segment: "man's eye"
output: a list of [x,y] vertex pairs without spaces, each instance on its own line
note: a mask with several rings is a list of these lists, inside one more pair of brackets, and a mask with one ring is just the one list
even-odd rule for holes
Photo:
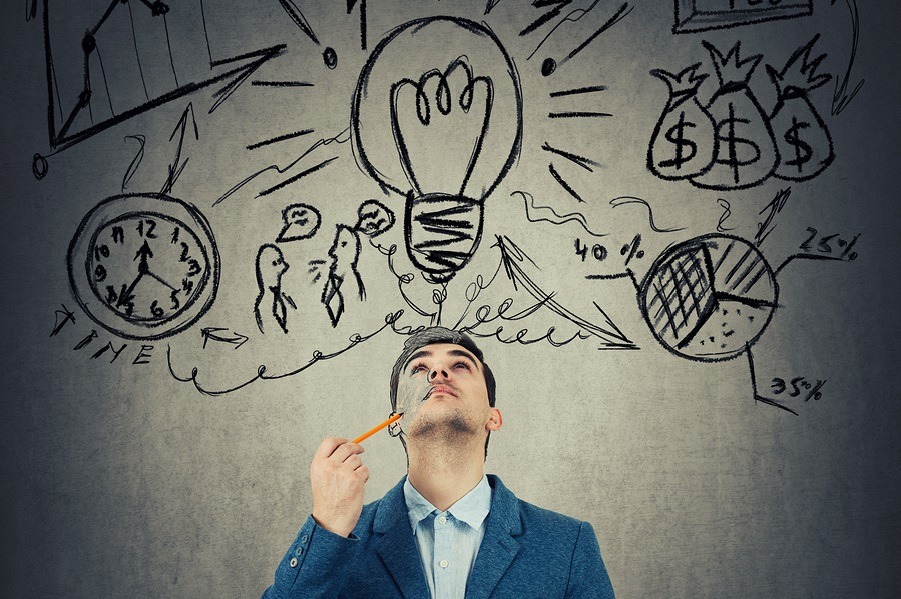
[[425,366],[421,364],[416,364],[410,368],[410,374],[416,374],[419,372],[426,370]]
[[471,367],[469,363],[464,361],[461,361],[454,364],[454,368],[462,368],[470,372],[471,368]]

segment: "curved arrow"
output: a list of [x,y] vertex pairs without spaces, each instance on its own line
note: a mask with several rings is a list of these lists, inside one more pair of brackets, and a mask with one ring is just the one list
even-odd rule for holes
[[496,236],[494,247],[498,247],[501,253],[501,263],[506,274],[517,290],[521,287],[530,295],[559,316],[580,327],[587,333],[598,337],[602,342],[599,349],[637,349],[639,348],[622,333],[597,304],[594,305],[604,317],[606,328],[593,323],[571,312],[553,299],[553,293],[547,293],[531,280],[524,270],[522,265],[526,262],[536,265],[508,236]]
[[[850,93],[848,93],[849,81],[851,76],[851,72],[856,55],[859,38],[859,15],[856,0],[845,0],[851,14],[852,27],[853,31],[852,45],[849,62],[846,72],[840,82],[837,78],[832,103],[831,114],[835,116],[841,113],[859,92],[865,80],[861,79]],[[832,0],[833,7],[837,0]]]

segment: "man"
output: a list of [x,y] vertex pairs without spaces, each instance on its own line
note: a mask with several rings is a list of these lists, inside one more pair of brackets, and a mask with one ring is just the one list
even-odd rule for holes
[[467,335],[436,326],[409,337],[391,375],[391,398],[393,411],[404,414],[393,434],[400,436],[407,453],[408,475],[378,501],[362,506],[368,471],[360,457],[364,448],[345,439],[325,438],[314,457],[310,470],[314,508],[276,571],[274,583],[264,594],[264,598],[314,597],[381,598],[576,598],[613,598],[613,591],[591,525],[532,505],[516,498],[495,475],[486,476],[484,470],[489,434],[502,428],[502,417],[495,405],[495,380],[479,349]]

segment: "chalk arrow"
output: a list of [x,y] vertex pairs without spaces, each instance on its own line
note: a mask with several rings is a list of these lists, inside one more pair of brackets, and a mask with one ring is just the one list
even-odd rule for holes
[[536,284],[526,273],[524,268],[527,262],[537,268],[534,262],[514,243],[507,236],[496,236],[496,242],[493,246],[499,248],[501,255],[501,261],[504,271],[516,290],[522,289],[554,313],[566,320],[580,327],[587,333],[598,337],[602,342],[601,347],[612,349],[637,349],[636,345],[625,336],[607,316],[599,306],[595,305],[604,317],[606,322],[604,326],[597,325],[571,312],[555,300],[552,293],[547,293]]
[[209,340],[232,344],[235,345],[234,349],[238,349],[249,339],[248,337],[236,332],[222,334],[223,331],[229,331],[228,327],[206,327],[201,330],[201,334],[204,340],[203,347],[205,349]]
[[[139,105],[76,132],[69,131],[77,115],[88,103],[77,104],[65,122],[58,129],[54,117],[55,106],[52,85],[48,82],[50,146],[55,150],[61,151],[109,128],[166,103],[193,93],[206,87],[221,85],[212,95],[216,98],[208,112],[211,113],[226,100],[255,72],[264,64],[282,54],[287,47],[283,43],[255,51],[221,60],[215,60],[210,63],[211,74],[209,78],[188,83]],[[49,47],[49,33],[45,45],[48,73],[52,73],[53,65]],[[217,72],[221,69],[228,69],[223,72]]]
[[[835,116],[841,113],[859,92],[865,80],[861,79],[849,94],[848,92],[852,69],[856,55],[859,38],[859,15],[856,0],[845,0],[851,14],[852,27],[853,31],[852,45],[849,62],[845,75],[841,80],[836,79],[836,86],[833,97],[832,103],[831,114]],[[837,0],[832,0],[833,7]]]
[[185,137],[185,133],[188,127],[188,120],[189,114],[191,121],[195,140],[199,140],[199,133],[194,113],[192,104],[189,102],[168,140],[172,141],[178,133],[178,140],[174,159],[168,168],[168,174],[160,193],[167,194],[171,192],[173,186],[188,162],[188,157],[181,161],[181,156]]

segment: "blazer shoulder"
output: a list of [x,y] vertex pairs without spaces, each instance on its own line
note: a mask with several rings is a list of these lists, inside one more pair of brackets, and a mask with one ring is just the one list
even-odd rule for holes
[[577,528],[582,525],[583,521],[567,515],[537,506],[521,499],[516,498],[519,504],[520,513],[524,521],[532,521],[536,523],[544,523],[548,525],[569,528]]
[[567,544],[574,543],[578,537],[586,522],[548,509],[542,508],[523,500],[517,499],[523,531],[526,535],[533,534],[540,534],[549,540],[553,539]]
[[518,497],[504,485],[496,475],[488,475],[495,492],[495,499],[492,504],[492,510],[498,507],[503,514],[502,518],[506,521],[510,531],[515,537],[520,534],[533,535],[549,535],[564,542],[569,541],[574,543],[585,523],[575,518],[544,508],[535,505]]

